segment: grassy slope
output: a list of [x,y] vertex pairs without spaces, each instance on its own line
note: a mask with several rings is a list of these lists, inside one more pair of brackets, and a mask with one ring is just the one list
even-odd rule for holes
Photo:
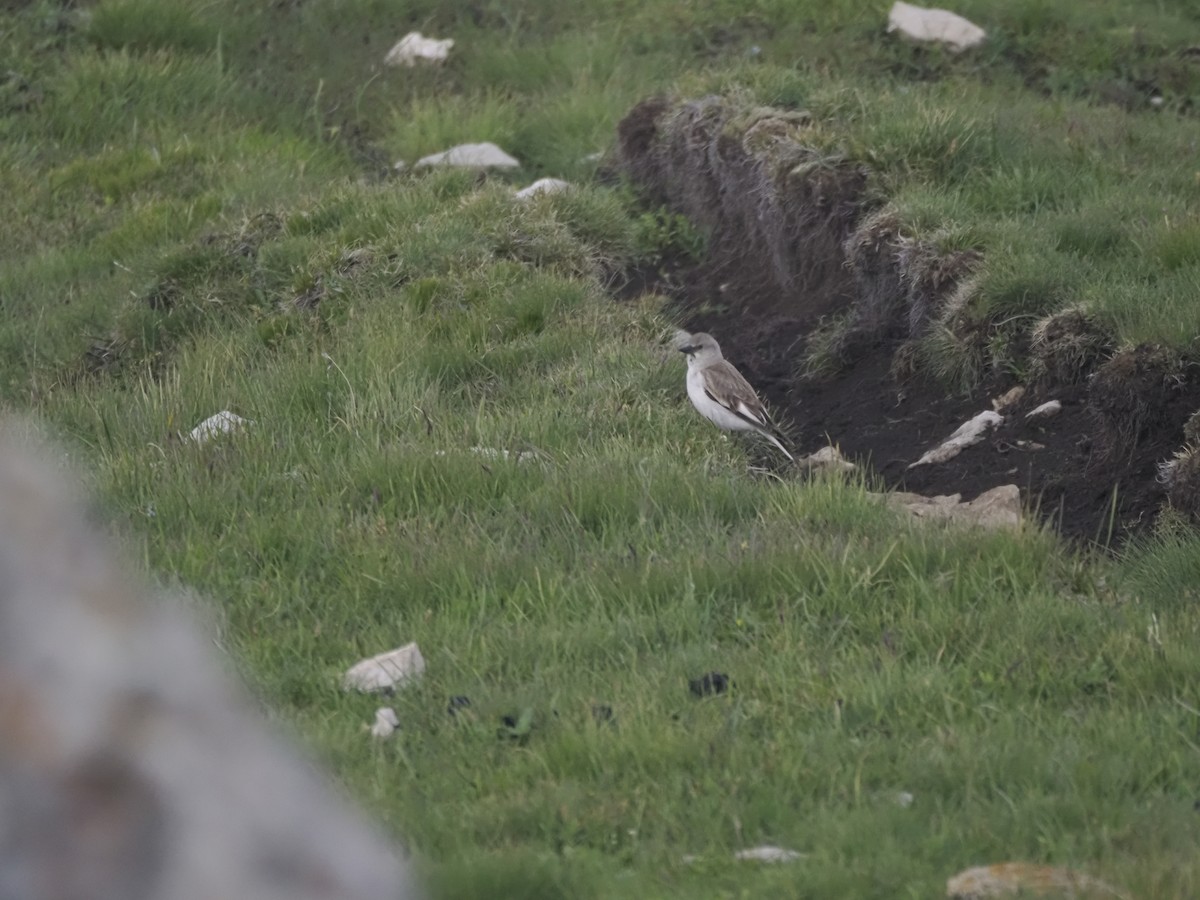
[[[667,229],[647,227],[624,195],[599,187],[519,206],[503,182],[450,173],[379,181],[378,170],[464,140],[494,139],[526,163],[520,182],[545,173],[585,180],[625,108],[655,90],[739,89],[758,101],[811,108],[823,123],[829,149],[867,159],[913,229],[987,252],[979,315],[1031,315],[1085,301],[1127,340],[1191,340],[1199,323],[1195,127],[1196,77],[1178,51],[1195,42],[1200,23],[1189,4],[964,5],[961,11],[997,28],[990,46],[960,59],[894,44],[861,5],[594,3],[586,20],[563,3],[282,5],[124,1],[71,12],[43,2],[1,15],[0,42],[13,67],[0,105],[0,396],[45,416],[76,444],[112,514],[157,573],[197,586],[218,602],[224,639],[277,711],[327,756],[350,787],[419,849],[440,896],[931,896],[962,866],[1013,858],[1077,865],[1152,898],[1195,895],[1200,884],[1193,802],[1200,793],[1197,544],[1178,533],[1121,565],[1076,559],[1039,533],[993,536],[914,529],[872,505],[858,484],[777,482],[747,476],[743,453],[686,408],[680,362],[658,343],[669,326],[656,299],[614,305],[601,290],[605,271],[654,252]],[[404,730],[393,743],[372,746],[360,729],[376,703],[338,692],[338,674],[357,657],[418,639],[431,665],[424,683],[394,699]],[[453,61],[440,71],[380,72],[375,63],[409,26],[459,40]],[[222,407],[258,423],[235,441],[197,449],[171,436]],[[731,850],[767,841],[810,854],[792,867],[733,864]],[[1126,110],[1097,101],[1144,78],[1161,84],[1166,107]],[[693,701],[685,681],[712,668],[734,675],[733,696]],[[472,446],[537,450],[535,462],[484,461],[465,449]],[[501,716],[534,714],[526,741],[496,739]],[[98,378],[78,377],[92,338],[114,357]],[[300,314],[287,301],[320,289],[318,309]],[[444,706],[461,693],[473,706],[453,719]],[[595,722],[593,706],[611,706],[616,724]]]

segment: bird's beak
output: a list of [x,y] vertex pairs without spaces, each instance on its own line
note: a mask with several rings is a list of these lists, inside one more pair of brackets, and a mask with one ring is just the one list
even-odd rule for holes
[[679,352],[690,355],[697,351],[699,348],[693,345],[689,345],[678,348]]

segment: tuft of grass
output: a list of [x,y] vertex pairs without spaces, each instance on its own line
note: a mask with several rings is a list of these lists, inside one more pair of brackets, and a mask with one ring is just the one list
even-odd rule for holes
[[106,0],[93,8],[87,26],[87,36],[100,48],[145,52],[164,50],[203,54],[216,48],[219,32],[215,22],[203,16],[194,4],[173,3],[161,4],[146,0]]
[[1185,267],[1200,269],[1200,221],[1191,221],[1163,228],[1153,241],[1153,252],[1161,266],[1169,272]]
[[1128,236],[1127,226],[1119,210],[1102,206],[1077,209],[1070,214],[1062,216],[1056,227],[1055,249],[1068,253],[1099,259],[1133,249]]

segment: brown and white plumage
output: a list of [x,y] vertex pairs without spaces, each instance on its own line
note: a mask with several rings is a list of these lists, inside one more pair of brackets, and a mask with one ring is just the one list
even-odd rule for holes
[[725,360],[716,341],[706,333],[696,333],[683,340],[679,350],[688,356],[687,395],[697,410],[707,419],[726,431],[752,431],[766,437],[790,460],[795,459],[775,435],[762,404],[754,390],[732,364]]

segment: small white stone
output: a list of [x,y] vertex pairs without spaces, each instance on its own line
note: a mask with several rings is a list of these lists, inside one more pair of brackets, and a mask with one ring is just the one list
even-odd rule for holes
[[384,64],[388,66],[401,66],[412,67],[422,61],[438,63],[443,62],[448,56],[449,51],[455,43],[453,39],[442,39],[426,38],[419,32],[410,32],[394,45],[385,57]]
[[382,740],[389,738],[399,726],[399,718],[392,707],[383,707],[376,710],[374,723],[371,727],[371,733],[374,738]]
[[413,642],[401,647],[358,662],[347,671],[343,680],[343,685],[346,690],[355,689],[365,692],[378,692],[392,689],[420,676],[425,671],[425,663],[417,644]]
[[958,455],[962,450],[983,440],[987,432],[1003,423],[1004,417],[990,409],[979,414],[961,426],[944,442],[936,448],[926,453],[914,463],[910,464],[909,468],[925,465],[944,462]]
[[913,794],[907,791],[901,791],[896,794],[895,798],[896,804],[902,808],[907,808],[913,804],[915,798]]
[[1040,405],[1026,414],[1026,419],[1049,418],[1054,416],[1061,412],[1062,408],[1061,402],[1057,400],[1052,400]]
[[1024,386],[1016,386],[998,397],[992,399],[992,405],[994,410],[1002,413],[1010,407],[1018,403],[1023,397],[1026,392]]
[[898,32],[908,38],[921,42],[932,42],[945,43],[952,51],[959,52],[982,43],[987,35],[983,29],[961,16],[943,9],[921,7],[902,2],[895,2],[889,14],[888,32]]
[[442,152],[426,156],[417,161],[414,167],[419,168],[434,166],[447,166],[463,168],[518,168],[521,163],[491,142],[458,145]]
[[569,189],[572,185],[564,180],[553,178],[542,178],[515,193],[516,198],[525,199],[541,194],[556,193]]
[[803,858],[804,854],[791,850],[771,845],[761,846],[739,851],[733,855],[736,861],[753,861],[777,863],[782,862],[792,862]]
[[224,410],[207,418],[189,432],[188,440],[199,443],[207,441],[222,434],[232,433],[255,423],[251,420],[245,419],[227,410]]
[[407,170],[408,166],[406,162],[402,159],[395,162],[392,167],[393,171],[397,173],[402,173]]
[[506,449],[501,449],[477,446],[470,447],[470,452],[483,457],[494,459],[515,459],[517,463],[528,461],[536,458],[536,453],[532,451],[518,451],[514,453]]
[[842,455],[839,448],[827,445],[813,453],[798,460],[801,465],[810,470],[826,470],[842,472],[851,472],[856,470],[857,466]]

